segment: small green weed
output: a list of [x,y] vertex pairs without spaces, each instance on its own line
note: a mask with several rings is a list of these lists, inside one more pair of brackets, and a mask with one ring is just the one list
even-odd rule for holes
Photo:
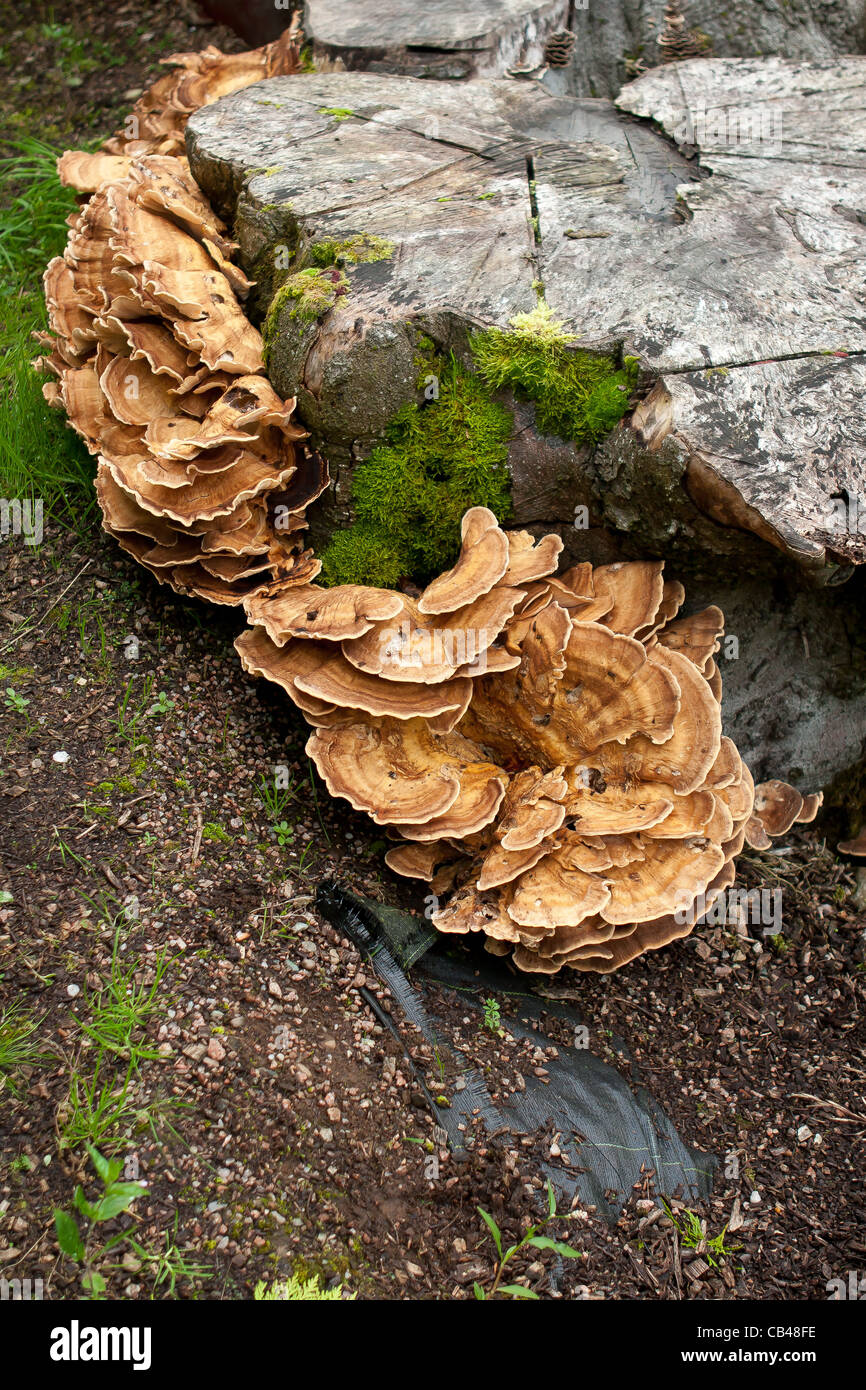
[[584,1258],[583,1254],[565,1243],[540,1234],[544,1227],[557,1217],[556,1202],[552,1184],[549,1179],[547,1184],[548,1206],[548,1216],[538,1224],[531,1226],[523,1238],[503,1252],[501,1231],[493,1217],[481,1207],[477,1208],[493,1239],[498,1258],[492,1285],[488,1292],[476,1281],[473,1286],[476,1299],[486,1301],[494,1298],[497,1293],[519,1299],[538,1299],[538,1294],[520,1284],[503,1284],[502,1280],[508,1265],[517,1254],[528,1246],[543,1251],[552,1251],[563,1258],[574,1259]]
[[495,1033],[499,1032],[501,1028],[501,1010],[499,1002],[494,997],[490,997],[484,1000],[484,1026],[491,1031]]
[[128,1211],[134,1201],[147,1192],[144,1184],[119,1181],[123,1166],[120,1160],[108,1160],[89,1142],[86,1148],[103,1188],[95,1203],[85,1197],[82,1185],[76,1186],[73,1199],[74,1207],[86,1221],[84,1236],[73,1212],[55,1209],[55,1228],[62,1253],[83,1267],[82,1287],[88,1297],[100,1300],[106,1289],[106,1279],[95,1267],[96,1262],[127,1239],[126,1231],[117,1233],[104,1242],[97,1242],[96,1237],[100,1226]]

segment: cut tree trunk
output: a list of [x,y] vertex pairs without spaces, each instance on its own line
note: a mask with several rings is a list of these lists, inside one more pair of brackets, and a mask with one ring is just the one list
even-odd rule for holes
[[[356,73],[273,79],[202,109],[190,119],[187,142],[193,172],[209,197],[234,218],[244,264],[258,281],[252,309],[261,316],[285,273],[309,264],[314,244],[366,234],[391,246],[385,259],[347,267],[348,289],[317,322],[297,318],[290,302],[272,315],[271,376],[278,391],[298,394],[300,416],[321,442],[337,481],[313,528],[317,540],[350,517],[350,476],[400,406],[416,397],[418,333],[470,361],[468,334],[534,308],[537,290],[583,345],[634,354],[642,365],[642,396],[630,418],[594,450],[539,435],[530,403],[517,406],[510,459],[517,523],[564,534],[568,559],[660,554],[713,598],[725,587],[740,621],[738,654],[722,666],[740,713],[734,735],[761,775],[791,776],[801,785],[823,784],[862,757],[866,746],[866,660],[841,580],[866,558],[866,324],[863,312],[866,187],[863,59],[819,63],[698,60],[654,70],[623,91],[618,103],[553,96],[535,81],[436,83]],[[590,506],[590,531],[574,531],[575,507]]]

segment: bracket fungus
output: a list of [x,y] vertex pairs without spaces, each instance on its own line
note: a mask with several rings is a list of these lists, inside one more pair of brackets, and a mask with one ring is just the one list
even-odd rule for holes
[[819,792],[803,796],[788,784],[776,778],[756,785],[753,812],[745,825],[745,840],[751,847],[759,850],[769,848],[772,838],[784,834],[796,823],[812,823],[823,801],[823,794]]
[[777,782],[755,787],[732,741],[722,734],[719,677],[713,659],[723,633],[723,617],[716,607],[679,619],[683,586],[664,579],[662,562],[630,562],[596,568],[584,563],[554,577],[561,545],[556,537],[504,532],[488,508],[466,512],[461,553],[454,567],[416,596],[349,585],[328,589],[279,582],[244,602],[252,626],[235,643],[246,668],[281,684],[314,728],[306,748],[332,795],[343,797],[401,840],[385,857],[395,873],[429,882],[435,895],[451,895],[432,915],[442,933],[480,933],[495,955],[509,955],[519,970],[549,974],[564,968],[606,972],[688,933],[734,878],[734,862],[754,818],[783,803],[771,833],[815,814],[819,803]]
[[71,222],[66,251],[48,265],[44,280],[51,333],[40,336],[46,352],[39,364],[56,378],[43,388],[48,403],[65,409],[70,422],[98,459],[96,487],[105,529],[162,583],[216,603],[236,604],[280,579],[307,586],[321,566],[301,542],[305,509],[328,484],[327,466],[305,446],[305,431],[293,420],[294,400],[281,401],[264,375],[261,337],[243,312],[242,301],[251,284],[230,259],[234,245],[192,178],[183,151],[183,127],[196,107],[267,76],[301,69],[295,29],[274,44],[242,55],[224,55],[213,49],[169,59],[178,69],[160,80],[142,97],[124,130],[95,155],[70,150],[59,161],[60,179],[83,195],[83,206]]
[[849,855],[859,857],[866,857],[866,828],[862,828],[856,837],[850,840],[841,842],[838,845],[839,852]]
[[184,151],[184,131],[188,117],[201,107],[269,77],[291,74],[302,70],[300,28],[296,18],[277,40],[260,48],[227,55],[211,44],[199,52],[175,53],[161,61],[172,70],[151,85],[136,102],[122,130],[104,144],[102,157],[147,154],[182,155]]
[[243,605],[249,626],[235,642],[244,670],[280,685],[313,728],[306,748],[331,793],[365,812],[397,841],[385,858],[395,873],[427,882],[441,902],[431,920],[445,934],[479,933],[488,950],[527,972],[610,971],[689,932],[733,881],[736,855],[816,815],[821,800],[774,781],[755,786],[732,741],[722,735],[719,652],[724,618],[716,606],[679,618],[686,593],[657,560],[576,566],[557,576],[560,537],[504,531],[488,507],[471,507],[462,518],[462,546],[456,564],[418,593],[356,585],[318,586],[319,559],[302,545],[306,508],[328,487],[328,469],[264,374],[261,338],[242,310],[249,283],[231,259],[235,245],[192,179],[183,151],[183,127],[195,108],[267,76],[301,70],[294,26],[275,45],[228,57],[212,49],[167,60],[176,68],[141,97],[125,130],[94,154],[70,151],[59,162],[60,176],[83,198],[65,249],[44,274],[51,333],[43,336],[46,399],[65,413],[97,460],[96,490],[106,529],[161,582],[216,603]]

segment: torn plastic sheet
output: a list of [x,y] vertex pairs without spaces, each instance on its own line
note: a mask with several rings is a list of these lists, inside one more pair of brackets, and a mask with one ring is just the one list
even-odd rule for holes
[[[443,954],[440,937],[423,921],[386,905],[358,898],[330,881],[318,889],[316,905],[324,917],[355,943],[379,978],[386,984],[404,1016],[438,1052],[451,1058],[459,1077],[447,1107],[438,1105],[400,1030],[400,1020],[386,1013],[370,991],[361,990],[366,1002],[400,1042],[417,1083],[455,1159],[469,1158],[464,1139],[480,1119],[489,1134],[541,1135],[552,1128],[559,1136],[560,1158],[544,1157],[540,1170],[552,1181],[559,1203],[569,1208],[575,1197],[614,1223],[633,1190],[652,1169],[655,1193],[692,1199],[708,1196],[718,1159],[686,1145],[658,1102],[639,1081],[636,1068],[622,1039],[608,1039],[632,1069],[632,1086],[617,1069],[582,1046],[567,1046],[543,1034],[543,1014],[562,1020],[579,1043],[584,1023],[570,1003],[537,995],[493,957],[473,958],[467,965]],[[432,1014],[425,998],[431,986],[459,993],[462,1008],[482,1011],[484,997],[507,995],[516,1012],[500,1021],[516,1038],[530,1038],[537,1046],[554,1041],[559,1055],[545,1062],[547,1085],[532,1074],[524,1076],[525,1088],[500,1105],[494,1103],[480,1069],[468,1067],[461,1052],[449,1045],[448,1026]]]

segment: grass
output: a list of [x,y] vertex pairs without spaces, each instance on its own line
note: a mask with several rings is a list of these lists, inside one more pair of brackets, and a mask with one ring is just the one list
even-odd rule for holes
[[282,819],[287,805],[291,801],[296,799],[295,778],[285,775],[286,786],[280,786],[280,775],[276,773],[270,778],[262,776],[256,787],[257,794],[268,814],[269,819],[276,823]]
[[[163,988],[168,961],[164,951],[157,953],[152,966],[153,977],[150,985],[136,982],[135,975],[142,968],[139,960],[123,961],[121,957],[121,924],[106,908],[100,912],[115,930],[109,978],[101,990],[86,999],[89,1009],[87,1020],[75,1019],[81,1033],[96,1050],[87,1069],[77,1062],[71,1066],[68,1096],[57,1117],[61,1149],[92,1145],[113,1152],[135,1131],[148,1129],[156,1140],[162,1127],[171,1128],[170,1118],[182,1104],[153,1090],[145,1097],[139,1074],[142,1064],[159,1061],[159,1053],[146,1046],[143,1038],[149,1021],[166,1005]],[[117,1069],[118,1060],[126,1065],[124,1070]]]
[[271,823],[271,828],[279,846],[284,848],[293,842],[295,834],[294,827],[285,818],[285,811],[288,804],[296,799],[295,781],[286,777],[287,786],[280,787],[281,776],[276,772],[271,779],[262,776],[256,787],[256,792]]
[[39,350],[31,334],[48,326],[40,279],[48,261],[64,249],[67,233],[66,216],[77,208],[73,192],[60,184],[55,166],[58,151],[36,139],[28,138],[15,143],[13,155],[0,161],[0,420],[0,496],[21,501],[43,499],[46,517],[81,530],[87,526],[97,505],[93,488],[94,464],[80,440],[66,424],[62,414],[49,408],[42,396],[42,378],[31,365]]
[[128,745],[131,767],[136,763],[136,751],[146,746],[146,741],[138,730],[140,722],[156,713],[167,712],[167,706],[174,703],[166,700],[162,691],[156,702],[151,703],[155,676],[151,674],[143,677],[141,692],[136,699],[134,691],[135,680],[131,677],[124,687],[123,694],[119,702],[115,722],[115,728],[120,741]]
[[[101,1300],[107,1292],[107,1276],[116,1271],[137,1272],[142,1269],[151,1279],[151,1300],[161,1297],[175,1298],[178,1279],[201,1280],[213,1277],[213,1271],[188,1257],[178,1244],[178,1215],[176,1211],[172,1229],[165,1232],[162,1249],[150,1250],[134,1238],[132,1225],[116,1229],[119,1217],[131,1214],[133,1204],[148,1193],[146,1185],[137,1181],[120,1181],[124,1167],[120,1160],[108,1158],[89,1142],[86,1147],[99,1181],[94,1199],[89,1198],[80,1184],[74,1190],[72,1209],[56,1208],[54,1215],[55,1230],[62,1255],[81,1269],[81,1288],[86,1298]],[[123,1246],[129,1247],[121,1262],[109,1260],[109,1255],[118,1253]],[[115,1226],[113,1233],[103,1238],[103,1229],[109,1222]]]
[[127,1237],[127,1243],[146,1269],[150,1272],[152,1280],[151,1301],[161,1293],[163,1297],[174,1298],[178,1278],[191,1281],[213,1278],[213,1271],[203,1264],[188,1258],[177,1243],[178,1227],[178,1214],[175,1213],[172,1232],[164,1232],[164,1247],[160,1250],[150,1251],[131,1237]]
[[125,1144],[132,1133],[147,1130],[157,1142],[162,1128],[171,1128],[170,1119],[179,1109],[181,1102],[155,1094],[146,1099],[138,1097],[135,1082],[135,1069],[131,1061],[123,1075],[102,1070],[106,1052],[100,1049],[93,1072],[88,1074],[74,1067],[71,1073],[69,1094],[60,1119],[60,1149],[75,1149],[90,1143],[114,1152]]
[[41,1050],[34,1038],[42,1020],[36,1020],[17,1002],[0,1011],[0,1096],[6,1091],[18,1097],[21,1078],[17,1075],[22,1069],[40,1066],[47,1060],[47,1054]]
[[138,1035],[143,1033],[149,1021],[162,1005],[158,995],[168,964],[165,948],[158,953],[154,965],[154,976],[150,985],[136,983],[135,976],[141,969],[136,959],[125,965],[120,956],[120,928],[115,933],[109,980],[92,1001],[90,1022],[81,1024],[82,1031],[102,1049],[126,1060],[137,1070],[142,1060],[157,1060],[160,1054],[146,1048]]

